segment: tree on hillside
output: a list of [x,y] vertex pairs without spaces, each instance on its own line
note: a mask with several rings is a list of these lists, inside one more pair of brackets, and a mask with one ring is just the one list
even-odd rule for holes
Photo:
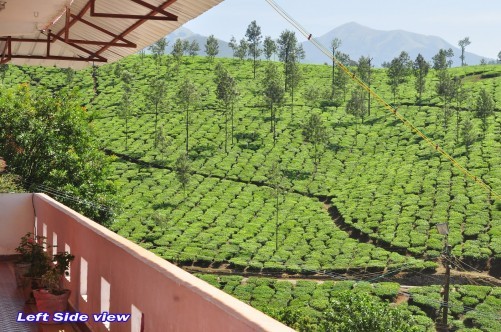
[[498,63],[501,63],[501,50],[498,54],[498,61],[497,59]]
[[390,87],[393,94],[393,98],[394,104],[396,101],[396,97],[398,94],[398,89],[400,85],[406,82],[411,73],[412,66],[412,62],[407,52],[402,51],[399,56],[393,59],[389,64],[387,63],[383,64],[383,66],[387,67],[387,75],[389,80],[388,83]]
[[226,69],[221,67],[216,72],[216,77],[215,81],[216,85],[216,96],[223,108],[223,112],[225,116],[225,153],[227,153],[228,131],[228,116],[231,115],[232,139],[232,143],[234,134],[233,131],[234,128],[233,123],[233,113],[234,105],[239,94],[236,81],[229,73]]
[[242,38],[239,43],[237,47],[236,54],[237,58],[241,59],[240,60],[242,62],[247,54],[248,49],[248,45],[247,41],[243,38]]
[[306,102],[309,107],[310,105],[310,108],[314,108],[318,103],[318,101],[320,96],[320,92],[317,85],[315,84],[309,84],[304,90],[303,94],[303,98]]
[[413,64],[413,73],[416,79],[415,86],[418,96],[419,105],[421,105],[422,99],[422,95],[425,91],[426,87],[426,77],[429,73],[430,65],[424,58],[421,54],[418,54]]
[[266,60],[268,60],[269,61],[273,55],[274,54],[277,52],[277,47],[275,42],[270,36],[266,36],[264,40],[263,49]]
[[164,38],[161,38],[156,42],[149,47],[148,49],[152,52],[153,56],[154,59],[157,65],[157,68],[161,63],[161,59],[165,52],[168,45],[168,41]]
[[283,173],[280,168],[280,164],[277,162],[272,163],[272,167],[268,176],[268,180],[273,190],[273,194],[275,199],[275,246],[277,252],[278,250],[278,241],[279,225],[280,197],[284,192],[285,190],[284,177]]
[[219,52],[219,47],[218,42],[214,35],[210,35],[207,39],[205,47],[205,52],[208,58],[209,58],[209,62],[212,62]]
[[[343,96],[343,101],[347,100],[346,99],[346,95],[349,79],[349,78],[340,66],[336,66],[336,73],[334,77],[333,90],[342,92]],[[351,61],[349,55],[338,51],[336,53],[336,59],[344,65],[347,66]],[[338,99],[336,95],[340,93],[334,93],[333,95],[334,97],[331,96],[331,98]]]
[[184,41],[183,39],[182,45],[183,55],[188,55],[189,53],[190,44],[189,40],[185,39]]
[[438,53],[432,58],[433,62],[433,67],[436,71],[440,72],[445,70],[451,66],[453,62],[451,58],[454,56],[454,52],[450,47],[448,50],[442,49],[440,49]]
[[256,21],[254,19],[249,25],[246,31],[246,35],[249,47],[248,51],[250,56],[253,58],[254,79],[256,76],[257,58],[261,55],[262,51],[260,47],[262,36],[261,31],[261,27],[257,25]]
[[65,77],[66,75],[65,80],[66,86],[71,87],[73,84],[74,79],[75,75],[75,70],[69,67],[64,69]]
[[466,118],[463,122],[461,128],[461,134],[463,143],[465,146],[467,152],[469,151],[469,147],[473,144],[476,139],[476,133],[474,132],[474,128],[473,123],[470,118]]
[[107,157],[100,149],[96,136],[89,124],[90,118],[85,108],[81,106],[82,100],[75,90],[65,88],[55,91],[49,91],[42,88],[33,89],[26,85],[20,85],[14,88],[0,88],[0,154],[7,163],[9,172],[21,177],[26,191],[35,192],[49,188],[59,195],[58,200],[98,222],[105,224],[111,222],[114,216],[113,209],[117,207],[116,190],[110,178],[112,172],[111,165],[111,157]]
[[295,33],[288,30],[286,30],[281,33],[279,38],[277,42],[278,56],[280,61],[284,62],[285,84],[285,91],[289,91],[288,83],[292,81],[289,77],[292,73],[290,71],[294,69],[293,63],[297,63],[300,59],[304,58],[304,51],[301,46],[298,42]]
[[358,76],[364,83],[368,83],[371,66],[370,61],[371,61],[369,57],[361,56],[358,61],[357,64],[357,69],[356,71]]
[[192,40],[189,46],[188,53],[189,51],[189,55],[193,57],[197,55],[200,50],[200,48],[199,44],[196,40]]
[[477,97],[475,110],[477,117],[482,120],[482,129],[484,137],[487,130],[488,123],[487,122],[487,118],[494,113],[495,105],[492,95],[490,95],[484,87],[479,92]]
[[154,143],[154,147],[157,147],[158,142],[157,137],[158,126],[157,128],[158,121],[158,117],[160,109],[164,106],[163,104],[165,100],[166,89],[166,85],[164,80],[160,78],[155,78],[150,81],[146,95],[147,99],[154,109],[155,114],[154,127],[154,132],[155,138]]
[[321,157],[323,145],[327,143],[328,140],[326,127],[320,115],[316,113],[312,113],[304,125],[303,128],[302,134],[305,141],[311,143],[314,150],[311,152],[314,164],[314,174],[316,174]]
[[0,64],[0,74],[2,85],[4,82],[4,80],[7,72],[9,68],[9,65],[7,64]]
[[287,65],[288,67],[288,71],[287,69],[288,74],[289,75],[284,78],[287,80],[286,85],[288,87],[291,98],[291,116],[294,116],[294,93],[302,79],[302,72],[301,67],[300,67],[298,62],[291,62]]
[[[364,119],[367,114],[367,105],[365,102],[365,92],[362,88],[358,87],[352,91],[351,99],[347,102],[346,109],[346,113],[352,115],[356,118],[360,118],[362,123],[364,122]],[[355,145],[357,142],[358,130],[357,123],[355,126]]]
[[185,79],[181,84],[178,91],[177,96],[177,101],[180,106],[185,113],[185,119],[186,141],[186,153],[190,152],[189,151],[189,112],[191,107],[198,102],[199,98],[198,88],[191,80]]
[[125,70],[121,72],[122,86],[122,95],[119,114],[125,121],[125,151],[128,151],[129,120],[133,113],[132,104],[133,99],[132,92],[131,81],[132,83],[132,74]]
[[233,57],[236,57],[236,53],[238,48],[238,44],[235,37],[232,34],[232,36],[229,42],[228,41],[228,46],[232,49],[233,55]]
[[440,78],[437,83],[436,90],[438,96],[442,102],[443,106],[443,124],[445,130],[448,124],[449,119],[452,113],[450,109],[450,105],[455,95],[456,84],[453,79],[449,72],[445,71],[440,73]]
[[[359,59],[357,67],[357,72],[358,76],[363,82],[369,86],[370,86],[371,66],[371,58],[369,57],[361,56]],[[368,115],[370,115],[370,93],[366,92],[368,104]]]
[[461,53],[460,57],[461,61],[461,65],[464,66],[466,65],[465,61],[465,48],[471,44],[469,37],[465,37],[465,38],[459,41],[458,44],[458,45],[461,49]]
[[186,195],[186,190],[187,186],[189,183],[191,172],[191,163],[187,152],[185,152],[180,155],[176,161],[174,168],[178,181],[181,183],[183,190],[185,197]]
[[456,103],[456,141],[459,141],[459,133],[461,121],[460,114],[463,104],[464,103],[469,99],[470,95],[470,91],[464,88],[463,82],[462,82],[461,78],[455,76],[454,81],[454,95],[453,99],[455,99]]
[[163,154],[165,153],[172,142],[172,138],[170,137],[166,134],[162,125],[161,124],[156,132],[155,142],[156,140],[157,144],[156,142],[156,148]]
[[342,42],[339,38],[334,38],[331,42],[331,48],[333,57],[332,62],[332,67],[331,88],[331,94],[330,98],[332,101],[335,97],[335,89],[336,83],[335,85],[336,77],[336,64],[335,57],[337,53],[340,46],[341,46]]
[[282,79],[275,64],[272,62],[270,62],[267,67],[265,71],[265,75],[262,83],[263,89],[263,95],[266,102],[269,108],[270,112],[270,117],[271,127],[269,131],[273,133],[274,145],[276,141],[276,124],[277,120],[276,113],[276,108],[281,106],[284,100],[285,94],[283,87]]
[[175,42],[172,49],[171,54],[175,61],[179,64],[181,61],[184,54],[183,40],[182,42],[182,40],[178,38]]

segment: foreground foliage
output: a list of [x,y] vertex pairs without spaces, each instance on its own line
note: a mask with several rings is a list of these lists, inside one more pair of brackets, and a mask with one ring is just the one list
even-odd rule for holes
[[108,180],[110,159],[99,150],[93,135],[88,126],[85,108],[80,106],[78,98],[67,90],[55,95],[44,89],[31,89],[27,84],[10,89],[1,89],[0,94],[0,153],[8,163],[10,172],[21,177],[23,187],[31,191],[48,191],[56,195],[60,201],[80,211],[97,221],[105,223],[113,217],[112,209],[116,203],[114,198],[115,188],[112,182]]

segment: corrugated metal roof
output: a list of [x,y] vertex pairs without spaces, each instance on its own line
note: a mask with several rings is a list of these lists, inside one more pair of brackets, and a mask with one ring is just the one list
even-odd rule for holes
[[[188,21],[198,16],[224,0],[54,0],[44,0],[41,6],[39,0],[12,0],[6,2],[5,9],[0,11],[0,61],[19,64],[71,67],[77,69],[91,65],[93,62],[97,65],[116,61],[125,56],[135,53],[175,30]],[[161,11],[163,7],[167,13],[177,16],[177,20],[151,20],[151,16],[167,18]],[[66,39],[65,31],[69,31]]]

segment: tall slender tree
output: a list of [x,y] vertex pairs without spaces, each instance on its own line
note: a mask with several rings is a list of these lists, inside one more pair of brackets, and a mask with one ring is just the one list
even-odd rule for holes
[[189,55],[193,57],[197,55],[200,50],[200,48],[199,44],[196,40],[192,40],[189,46]]
[[429,73],[430,65],[424,58],[420,53],[418,55],[413,63],[413,73],[416,79],[415,84],[416,92],[417,90],[419,105],[422,101],[422,94],[424,93],[426,86],[426,77]]
[[317,172],[319,163],[321,158],[322,150],[323,145],[328,142],[327,130],[322,118],[318,113],[312,113],[304,125],[302,133],[305,141],[311,143],[313,148],[312,155],[313,160],[314,164],[314,174],[318,173]]
[[233,53],[233,57],[236,57],[236,53],[238,48],[238,44],[235,37],[232,34],[232,36],[229,42],[228,41],[228,46],[232,49]]
[[494,113],[495,105],[492,95],[490,95],[484,87],[479,92],[477,97],[475,110],[477,117],[482,120],[482,128],[484,137],[487,130],[488,123],[487,122],[488,117]]
[[132,80],[132,74],[125,70],[121,72],[122,86],[122,97],[120,105],[121,107],[119,114],[124,118],[125,122],[125,150],[128,151],[129,122],[129,120],[132,115],[133,110],[132,105],[133,98],[132,93],[132,88],[131,84]]
[[7,72],[9,68],[9,65],[7,64],[0,64],[0,74],[2,85],[4,82],[4,80]]
[[[368,56],[361,56],[359,59],[357,68],[357,72],[358,76],[363,82],[369,86],[370,86],[371,66],[371,58]],[[367,105],[368,115],[370,115],[370,93],[366,92],[365,93],[367,101]]]
[[184,194],[186,197],[186,189],[188,184],[189,184],[191,173],[191,163],[187,152],[185,152],[180,155],[176,161],[174,168],[178,181],[180,182],[183,189]]
[[185,113],[185,120],[186,142],[186,153],[190,152],[189,151],[189,124],[190,120],[189,116],[190,108],[199,101],[199,97],[198,88],[195,83],[188,79],[185,79],[181,84],[178,91],[177,96],[177,101],[180,106]]
[[[345,101],[346,99],[346,95],[349,79],[348,74],[347,76],[340,66],[336,66],[336,73],[334,77],[334,90],[337,91],[342,92],[343,96],[342,100]],[[349,55],[338,51],[336,53],[336,59],[344,65],[348,66],[351,61]],[[334,93],[334,99],[336,99],[335,95],[339,93]]]
[[448,71],[443,71],[445,72],[440,72],[440,78],[436,86],[436,91],[438,96],[441,100],[443,104],[443,123],[444,129],[446,129],[450,118],[452,114],[450,107],[450,105],[453,99],[455,94],[455,90],[456,86],[454,80]]
[[280,196],[286,197],[283,194],[285,190],[284,178],[282,170],[280,169],[280,165],[278,161],[277,161],[272,164],[272,167],[268,175],[268,179],[272,187],[275,200],[275,248],[278,252],[278,246],[279,224]]
[[269,61],[273,55],[274,54],[277,52],[277,47],[275,42],[270,36],[266,36],[264,40],[263,47],[264,54],[267,61],[268,60]]
[[213,62],[214,58],[218,55],[219,51],[219,45],[217,39],[213,36],[215,35],[210,35],[207,39],[205,46],[205,52],[209,60],[209,62]]
[[335,57],[337,53],[340,46],[341,46],[342,42],[339,38],[335,38],[331,41],[331,45],[332,55],[334,56],[332,60],[332,65],[331,90],[331,94],[330,98],[332,101],[335,97],[335,91],[336,83],[335,85],[336,79],[336,66]]
[[458,45],[461,49],[461,53],[460,57],[461,61],[461,66],[465,66],[466,65],[465,60],[465,48],[471,44],[469,37],[465,37],[465,38],[459,41],[458,44]]
[[162,56],[165,54],[167,46],[168,46],[168,42],[165,38],[161,38],[156,42],[149,47],[149,49],[152,53],[158,67],[159,66],[160,66],[162,60]]
[[[365,94],[363,89],[358,87],[352,91],[352,95],[346,106],[346,113],[352,115],[356,118],[360,118],[362,123],[364,122],[364,119],[367,113],[367,105],[365,102]],[[358,131],[358,127],[356,123],[355,128],[356,133],[355,140],[355,144],[357,144]]]
[[263,85],[263,95],[266,102],[269,108],[270,112],[271,127],[270,130],[273,134],[274,145],[276,140],[276,124],[277,120],[276,113],[276,108],[281,106],[284,100],[285,94],[283,87],[282,79],[275,64],[272,62],[270,62],[267,67],[265,72],[265,76],[262,83]]
[[475,134],[473,123],[470,118],[466,118],[463,122],[461,128],[461,134],[463,143],[465,146],[467,152],[469,152],[469,147],[473,144],[477,137],[476,132]]
[[237,48],[236,55],[240,60],[241,61],[243,61],[247,53],[249,47],[247,41],[243,38],[242,38],[239,43]]
[[154,136],[155,134],[154,146],[157,147],[158,142],[157,138],[158,126],[158,117],[160,110],[164,105],[166,89],[166,85],[164,80],[158,77],[151,80],[146,94],[147,99],[154,109],[155,114],[154,125]]
[[388,80],[393,95],[394,103],[397,97],[400,85],[406,82],[408,78],[411,73],[412,66],[412,62],[407,52],[402,51],[399,56],[395,58],[388,64],[383,64],[388,68],[387,72]]
[[249,47],[248,51],[250,56],[252,56],[253,60],[253,66],[254,78],[256,78],[257,59],[258,59],[262,52],[260,47],[262,36],[261,31],[261,27],[257,25],[256,21],[254,19],[249,25],[246,31],[245,37],[246,36]]
[[289,91],[288,83],[292,81],[289,77],[292,73],[290,72],[293,67],[290,63],[297,63],[300,59],[304,58],[304,51],[300,45],[298,44],[296,36],[294,32],[288,30],[284,30],[281,34],[277,42],[278,56],[280,61],[284,62],[285,84],[285,90]]
[[177,63],[180,63],[184,54],[184,44],[182,40],[178,38],[175,42],[172,49],[171,54],[174,59]]
[[226,69],[221,67],[216,72],[216,77],[215,81],[216,85],[216,96],[222,106],[225,118],[225,153],[227,153],[228,133],[228,117],[231,116],[232,131],[231,133],[232,139],[234,135],[233,130],[233,113],[234,105],[239,94],[236,81],[229,73]]

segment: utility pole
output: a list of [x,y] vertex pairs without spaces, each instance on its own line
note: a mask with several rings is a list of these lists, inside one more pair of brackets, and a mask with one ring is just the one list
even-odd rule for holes
[[449,230],[448,223],[440,223],[436,225],[438,233],[445,236],[445,245],[443,254],[443,258],[442,262],[446,261],[445,262],[446,271],[445,276],[446,277],[444,286],[443,301],[441,304],[442,314],[442,323],[440,324],[437,323],[437,330],[441,332],[448,332],[448,313],[449,303],[450,269],[451,269],[450,262],[451,247],[448,243],[448,238]]
[[443,312],[442,318],[443,330],[444,332],[448,332],[448,316],[449,300],[450,278],[450,268],[451,270],[450,259],[451,247],[448,243],[448,240],[446,243],[445,250],[444,254],[446,262],[446,267],[444,291],[443,304],[442,302]]

